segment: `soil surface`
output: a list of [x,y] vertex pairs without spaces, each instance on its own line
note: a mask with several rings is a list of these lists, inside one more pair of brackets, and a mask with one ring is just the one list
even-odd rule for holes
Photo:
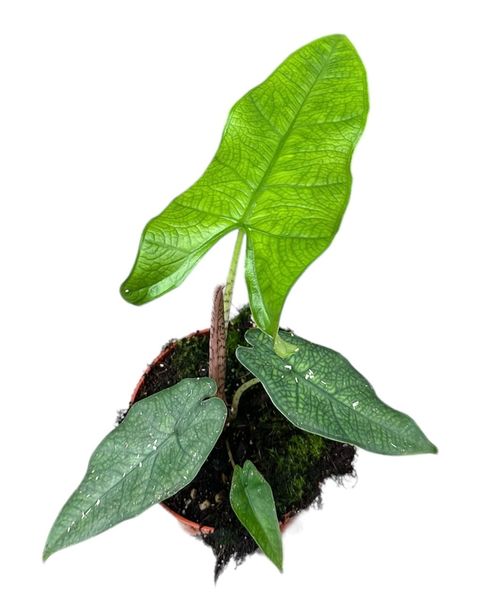
[[[354,446],[327,440],[300,430],[291,424],[274,406],[261,385],[257,384],[248,389],[241,397],[237,418],[224,430],[211,454],[194,480],[185,488],[164,502],[168,508],[196,523],[214,527],[214,533],[201,535],[205,543],[211,547],[216,558],[215,580],[232,557],[238,565],[247,555],[257,550],[257,545],[239,522],[229,504],[229,492],[233,468],[227,450],[229,445],[234,462],[241,465],[249,458],[268,481],[272,489],[279,518],[281,522],[313,504],[320,507],[322,483],[328,478],[339,478],[353,473]],[[134,402],[176,383],[183,378],[208,376],[208,333],[204,331],[183,339],[165,345],[161,360],[151,365],[135,395]],[[228,357],[226,383],[226,399],[230,402],[236,389],[243,383],[253,377],[235,358],[235,350],[238,345],[245,345],[244,332],[252,326],[249,310],[246,306],[229,325],[227,349]]]

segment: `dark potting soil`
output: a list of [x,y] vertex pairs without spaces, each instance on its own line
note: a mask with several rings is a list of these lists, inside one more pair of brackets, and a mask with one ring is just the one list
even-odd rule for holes
[[[226,427],[209,457],[194,480],[186,487],[164,502],[167,507],[197,524],[215,527],[213,533],[201,535],[205,543],[211,547],[216,558],[215,580],[232,557],[238,564],[257,549],[257,545],[238,520],[230,506],[229,497],[232,469],[227,450],[227,440],[235,463],[242,464],[250,458],[272,487],[278,517],[283,521],[313,504],[320,507],[322,483],[328,478],[340,479],[353,473],[354,447],[325,439],[300,430],[294,426],[276,409],[261,385],[257,384],[248,389],[241,397],[237,418]],[[190,337],[168,343],[164,348],[162,360],[153,364],[145,376],[133,402],[173,385],[183,378],[208,376],[209,335],[200,332]],[[252,326],[248,305],[231,321],[228,332],[227,353],[226,398],[230,402],[236,389],[253,376],[236,360],[235,351],[238,345],[245,345],[244,332]]]

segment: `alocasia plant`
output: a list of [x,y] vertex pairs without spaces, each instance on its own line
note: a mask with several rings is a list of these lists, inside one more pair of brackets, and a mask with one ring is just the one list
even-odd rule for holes
[[[365,69],[351,42],[340,34],[314,41],[291,55],[262,83],[239,100],[231,109],[217,153],[201,178],[145,226],[134,267],[120,290],[125,299],[136,304],[145,303],[179,286],[203,255],[221,238],[235,229],[238,233],[224,293],[222,318],[212,323],[211,378],[186,379],[133,405],[124,421],[102,441],[94,453],[83,481],[62,509],[48,537],[44,556],[101,532],[174,494],[191,482],[207,458],[224,427],[235,418],[241,393],[254,383],[261,382],[275,406],[299,429],[379,453],[394,455],[437,452],[412,419],[382,402],[362,375],[339,353],[279,330],[280,315],[288,293],[302,272],[328,247],[338,229],[349,198],[351,184],[350,159],[364,127],[369,107]],[[230,503],[237,517],[267,556],[282,569],[282,545],[271,487],[253,463],[249,461],[233,470]],[[246,279],[251,310],[257,327],[246,333],[247,346],[237,348],[237,359],[256,377],[239,388],[232,399],[224,399],[222,371],[226,370],[221,351],[228,322],[234,279],[244,235],[246,239]],[[222,303],[221,289],[215,301]]]

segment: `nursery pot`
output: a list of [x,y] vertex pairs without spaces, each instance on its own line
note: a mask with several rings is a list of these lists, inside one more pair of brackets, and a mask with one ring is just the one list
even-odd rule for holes
[[[238,562],[257,549],[257,545],[237,519],[229,503],[233,462],[241,466],[249,458],[271,486],[282,530],[297,513],[311,506],[320,504],[322,483],[330,477],[337,479],[353,472],[354,448],[349,445],[327,440],[297,428],[278,411],[261,385],[257,384],[247,389],[242,396],[236,417],[223,431],[208,458],[191,483],[161,504],[192,534],[201,535],[205,543],[212,548],[217,560],[215,571],[216,577],[232,557]],[[206,377],[209,370],[209,329],[203,329],[177,340],[170,341],[144,372],[133,392],[131,404],[170,386],[187,377]],[[245,344],[245,332],[253,326],[248,306],[242,309],[230,322],[226,344],[227,364],[225,384],[225,393],[228,401],[243,383],[252,378],[251,373],[236,359],[235,352],[239,345]]]

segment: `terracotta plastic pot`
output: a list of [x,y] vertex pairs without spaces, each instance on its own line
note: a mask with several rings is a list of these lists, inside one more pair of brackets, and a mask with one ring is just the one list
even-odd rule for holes
[[[174,350],[177,342],[173,340],[164,347],[160,353],[146,369],[136,386],[131,397],[130,406],[134,403],[138,392],[144,383],[145,379],[152,367],[164,362]],[[188,532],[193,535],[206,534],[214,533],[215,528],[211,526],[202,525],[192,521],[177,513],[162,503],[162,507],[175,517]],[[280,529],[283,531],[292,518],[294,514],[287,514],[280,521]],[[187,338],[191,338],[195,336],[208,336],[210,331],[208,328],[190,334]]]

